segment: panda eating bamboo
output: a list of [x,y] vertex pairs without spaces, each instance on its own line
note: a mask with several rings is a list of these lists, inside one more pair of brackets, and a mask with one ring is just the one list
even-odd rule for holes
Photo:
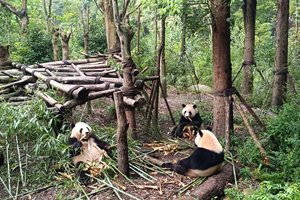
[[85,182],[88,180],[87,174],[94,176],[99,175],[105,166],[101,159],[109,153],[109,145],[105,142],[98,139],[92,132],[91,127],[87,124],[83,122],[77,122],[73,128],[72,127],[71,135],[69,139],[70,151],[70,155],[72,158],[73,163],[77,168],[82,162],[86,168],[84,170],[79,172],[79,178],[80,182]]
[[194,104],[182,104],[182,108],[183,107],[181,112],[182,114],[178,125],[175,131],[175,133],[172,133],[173,136],[182,138],[182,137],[186,138],[193,139],[193,130],[195,129],[199,129],[201,128],[202,120],[199,113],[196,105]]

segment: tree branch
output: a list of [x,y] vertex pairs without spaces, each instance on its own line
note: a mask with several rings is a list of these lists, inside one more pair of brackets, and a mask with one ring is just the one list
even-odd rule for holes
[[0,0],[0,4],[11,12],[18,16],[19,17],[20,17],[20,13],[19,12],[15,7],[3,0]]

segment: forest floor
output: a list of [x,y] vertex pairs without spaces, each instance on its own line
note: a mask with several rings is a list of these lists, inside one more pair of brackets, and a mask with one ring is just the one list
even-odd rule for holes
[[[123,179],[116,179],[113,183],[123,189],[127,193],[131,194],[138,199],[153,199],[158,200],[179,199],[182,194],[187,195],[189,194],[189,190],[182,192],[182,189],[196,180],[168,171],[162,173],[144,169],[146,173],[147,173],[155,179],[151,180],[147,180],[133,173],[130,178],[135,185],[132,184]],[[147,133],[139,132],[139,139],[143,145],[142,146],[162,144],[163,142],[163,145],[174,144],[170,138],[169,134],[173,126],[166,104],[163,99],[160,99],[159,110],[159,126],[161,135],[156,137],[150,136]],[[177,116],[174,118],[177,124],[179,114],[182,108],[182,104],[192,103],[196,103],[196,104],[204,102],[210,105],[212,104],[212,100],[211,96],[188,93],[180,93],[175,90],[177,89],[168,89],[168,100],[172,113],[177,112]],[[104,100],[107,106],[103,106],[103,102],[99,104],[96,99],[93,103],[93,111],[92,115],[85,118],[86,123],[93,123],[105,126],[115,119],[108,112],[108,107],[113,105],[113,101],[108,98]],[[52,199],[75,199],[76,195],[73,190],[70,194],[66,190],[66,194],[57,194],[60,192],[54,187],[49,187],[35,193],[21,197],[20,199],[39,199],[43,200]],[[166,151],[155,151],[151,156],[163,161],[172,161],[189,155],[193,148],[186,148],[182,150]],[[89,196],[90,199],[97,199],[101,200],[112,199],[119,199],[116,194],[112,189],[104,189],[103,191],[93,193],[95,194]],[[84,188],[85,192],[88,193],[99,190],[101,186],[94,184]],[[137,116],[137,124],[140,131],[145,124],[140,112]],[[120,196],[124,199],[133,199],[129,197],[120,193]],[[82,112],[83,106],[76,108],[76,112]],[[211,112],[211,105],[203,112]],[[192,147],[192,142],[188,141]],[[96,105],[101,105],[100,107]]]

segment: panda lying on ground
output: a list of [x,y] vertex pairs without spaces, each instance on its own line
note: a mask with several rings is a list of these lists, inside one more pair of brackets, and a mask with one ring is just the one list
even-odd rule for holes
[[186,137],[191,138],[192,131],[195,129],[200,129],[201,127],[202,120],[199,113],[196,105],[194,104],[186,104],[188,105],[182,104],[183,109],[182,110],[182,114],[178,125],[175,131],[175,133],[172,133],[173,136],[178,137]]
[[81,163],[85,163],[85,169],[79,172],[79,181],[83,183],[87,183],[88,179],[87,174],[94,175],[98,175],[97,172],[100,173],[104,166],[101,162],[102,158],[109,153],[109,145],[105,142],[100,140],[93,134],[90,126],[83,122],[79,122],[72,128],[71,135],[69,140],[70,150],[70,155],[72,158],[73,163],[77,168]]
[[195,143],[197,147],[192,154],[188,157],[184,159],[180,160],[175,164],[171,163],[164,163],[162,167],[168,168],[178,173],[186,176],[195,177],[200,177],[198,176],[204,177],[209,176],[221,170],[224,159],[224,155],[223,148],[214,134],[208,130],[200,130],[196,132]]

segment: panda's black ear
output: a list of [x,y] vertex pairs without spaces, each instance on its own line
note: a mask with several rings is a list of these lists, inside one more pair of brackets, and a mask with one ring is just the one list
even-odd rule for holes
[[71,123],[70,126],[72,129],[75,127],[75,123]]
[[193,107],[195,110],[197,107],[197,105],[194,104]]
[[182,107],[185,108],[187,106],[184,104],[182,104]]

